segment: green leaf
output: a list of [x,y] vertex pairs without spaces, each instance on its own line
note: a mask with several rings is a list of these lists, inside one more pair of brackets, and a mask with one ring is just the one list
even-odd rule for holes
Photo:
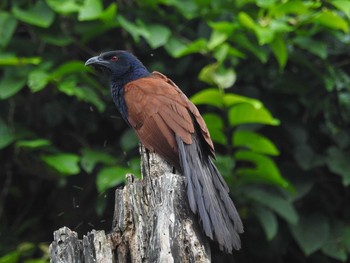
[[10,252],[5,255],[1,257],[0,258],[0,263],[16,263],[20,262],[20,259],[21,255],[19,251],[12,251]]
[[191,97],[191,101],[195,104],[197,105],[201,105],[203,104],[215,106],[219,108],[223,108],[223,97],[222,92],[218,89],[213,88],[209,88],[196,93],[196,94]]
[[100,15],[100,19],[105,23],[112,23],[116,20],[117,10],[117,4],[115,3],[111,3]]
[[304,170],[308,170],[315,167],[322,165],[324,163],[324,159],[323,156],[319,155],[320,154],[315,153],[311,146],[306,142],[301,142],[300,145],[296,145],[294,152],[294,156],[300,167],[304,169]]
[[47,84],[49,80],[49,76],[47,72],[45,71],[39,70],[35,70],[31,72],[30,71],[28,78],[28,86],[31,90],[33,92],[37,92],[43,89]]
[[227,138],[225,134],[224,133],[224,123],[221,117],[213,113],[208,113],[202,115],[203,118],[206,123],[211,136],[211,138],[214,142],[219,143],[225,145],[227,145]]
[[77,97],[80,99],[81,99],[86,102],[90,103],[96,107],[96,108],[99,112],[103,112],[105,110],[106,106],[105,102],[101,99],[99,95],[92,89],[88,87],[79,87],[79,86],[76,88],[81,90],[81,94],[80,92],[77,93]]
[[278,229],[278,222],[276,217],[274,213],[273,213],[269,210],[261,206],[257,207],[256,207],[252,210],[257,217],[266,235],[267,240],[270,241],[276,236]]
[[270,8],[276,5],[277,0],[257,0],[256,3],[257,1],[257,6],[264,8]]
[[212,63],[214,64],[205,65],[207,66],[203,67],[199,74],[199,79],[204,82],[215,85],[216,84],[215,79],[215,77],[216,71],[219,66],[219,64],[217,63]]
[[37,65],[41,63],[41,58],[39,57],[18,57],[13,54],[6,53],[2,53],[1,55],[0,53],[0,66],[23,66],[29,64]]
[[297,37],[292,41],[300,47],[321,58],[324,59],[326,59],[328,54],[327,48],[327,44],[321,41],[314,40],[309,37],[303,36],[299,36]]
[[268,55],[269,56],[267,51],[261,47],[256,45],[249,39],[248,39],[246,35],[242,34],[236,34],[234,38],[234,40],[238,45],[254,54],[262,63],[266,63],[268,59]]
[[170,1],[171,4],[178,9],[179,13],[187,19],[188,21],[200,15],[200,10],[198,10],[199,6],[193,1],[185,1],[187,2],[179,1]]
[[14,135],[4,121],[0,118],[0,150],[4,148],[10,144],[15,140],[15,136]]
[[140,162],[140,158],[139,157],[135,157],[130,160],[128,160],[127,164],[130,169],[130,170],[133,174],[134,175],[140,179],[142,179],[141,172]]
[[57,69],[50,73],[50,79],[60,80],[63,77],[67,75],[69,75],[73,73],[77,73],[86,72],[90,71],[90,69],[84,65],[84,63],[80,61],[69,61],[59,66]]
[[150,24],[152,25],[147,25],[146,27],[149,33],[150,34],[145,35],[146,40],[153,49],[155,49],[166,44],[169,39],[171,35],[171,33],[170,29],[162,25],[156,24]]
[[42,31],[37,34],[42,38],[43,42],[44,41],[48,44],[49,44],[61,47],[66,46],[72,43],[75,40],[70,36],[66,35],[62,33],[63,34],[58,34],[54,31],[50,32],[46,31]]
[[276,185],[282,187],[291,191],[294,191],[293,187],[289,183],[286,179],[283,178],[278,168],[275,163],[270,157],[260,154],[245,150],[240,150],[235,153],[235,159],[238,161],[242,161],[247,162],[252,164],[252,167],[246,167],[238,168],[236,172],[237,175],[241,176],[242,179],[248,182],[254,182],[270,184]]
[[205,8],[207,7],[210,8],[210,5],[212,1],[210,0],[194,0],[195,3],[198,7]]
[[344,226],[343,222],[341,221],[336,220],[332,225],[331,227],[330,236],[327,240],[327,242],[323,245],[322,250],[323,253],[328,256],[341,261],[345,263],[348,257],[347,252],[350,252],[350,245],[345,243],[350,240],[350,227],[348,226]]
[[121,142],[121,147],[125,153],[126,152],[127,152],[138,147],[139,143],[139,140],[136,134],[133,130],[129,129],[127,129],[123,134],[121,137],[120,144]]
[[[228,46],[227,54],[230,56],[244,59],[245,58],[247,57],[247,54],[244,53],[236,48],[233,47],[229,45]],[[215,53],[220,51],[219,50],[219,49],[216,49]],[[223,46],[225,46],[225,44],[228,44],[226,43],[222,45],[221,44],[221,48]],[[219,61],[220,63],[220,60]]]
[[220,21],[218,22],[208,22],[208,25],[214,30],[218,32],[220,32],[224,33],[228,35],[231,35],[233,32],[235,28],[235,26],[232,22]]
[[223,43],[228,39],[229,35],[223,32],[217,31],[213,31],[210,37],[209,41],[207,45],[208,45],[208,49],[212,50]]
[[33,243],[27,242],[23,242],[18,245],[17,250],[18,251],[22,254],[26,254],[24,253],[32,251],[35,249],[35,245]]
[[172,35],[169,40],[165,45],[164,47],[169,54],[174,57],[177,58],[181,57],[182,52],[187,48],[185,41]]
[[327,241],[329,237],[330,231],[329,223],[327,218],[322,214],[309,214],[305,215],[301,215],[298,224],[290,226],[291,232],[294,238],[307,256],[311,255],[313,253],[322,247]]
[[[309,194],[314,187],[316,183],[313,180],[313,178],[308,177],[306,178],[302,178],[305,180],[297,180],[293,182],[293,187],[295,188],[295,192],[290,195],[289,198],[290,201],[293,202],[300,200],[306,196],[308,194]],[[300,172],[300,171],[299,167],[295,165],[296,166],[290,167],[289,167],[288,171],[284,171],[287,177],[288,176],[292,176],[296,174],[296,173],[300,173],[303,176],[307,176],[307,173]]]
[[60,153],[62,154],[48,155],[42,155],[41,158],[47,165],[54,169],[58,172],[63,175],[72,175],[77,174],[81,171],[78,164],[79,160],[80,159],[78,155],[65,153]]
[[121,167],[117,166],[112,166],[114,167],[108,167],[104,168],[98,173],[97,178],[96,184],[97,186],[98,192],[102,193],[103,192],[110,188],[114,187],[122,183],[125,179],[125,174],[130,173],[130,169],[128,168]]
[[[284,33],[291,32],[295,31],[295,28],[291,27],[288,23],[288,22],[281,20],[273,20],[268,24],[268,28],[273,31],[273,32],[278,34],[279,33]],[[282,34],[281,35],[282,37]]]
[[138,24],[135,24],[129,21],[121,15],[118,15],[117,18],[118,21],[124,30],[126,30],[133,38],[135,42],[139,42],[141,36],[145,37],[146,39],[149,38],[149,33],[145,27],[142,23],[142,22]]
[[248,198],[252,199],[256,202],[263,205],[273,211],[277,214],[287,222],[292,225],[297,225],[299,218],[297,212],[291,203],[289,202],[283,197],[279,195],[265,191],[261,189],[254,188],[250,188],[244,193]]
[[72,76],[71,78],[67,78],[61,81],[58,86],[58,90],[65,94],[69,96],[74,96],[86,102],[88,102],[92,104],[96,107],[99,112],[103,112],[106,106],[105,104],[97,94],[95,91],[88,87],[79,87],[77,84],[77,80]]
[[207,53],[208,50],[207,45],[207,40],[203,38],[200,38],[188,44],[183,45],[185,46],[180,46],[183,48],[178,50],[175,57],[181,57],[189,54],[196,53]]
[[336,12],[328,10],[324,10],[323,12],[319,12],[315,17],[313,20],[313,22],[318,23],[326,27],[328,27],[332,29],[339,29],[345,32],[346,34],[349,30],[349,26],[348,22],[338,15]]
[[227,59],[229,51],[234,49],[232,48],[231,48],[229,44],[225,43],[222,44],[218,46],[214,51],[213,55],[216,60],[221,64],[222,63]]
[[286,24],[282,22],[277,21],[273,21],[266,25],[261,22],[258,24],[246,13],[241,11],[238,15],[238,19],[241,24],[245,27],[254,31],[255,35],[258,39],[259,45],[263,45],[269,43],[270,43],[274,40],[275,36],[276,33],[281,32],[288,32],[292,30],[293,29]]
[[350,184],[350,153],[348,152],[344,152],[340,149],[335,147],[330,147],[327,151],[327,157],[326,162],[328,167],[332,172],[341,176],[343,180],[343,185],[345,186],[349,186]]
[[200,71],[199,75],[199,79],[210,84],[216,85],[221,88],[225,89],[226,88],[232,87],[236,80],[236,75],[235,71],[231,68],[226,68],[222,65],[218,63],[214,63],[206,66]]
[[46,0],[46,2],[51,9],[60,14],[67,15],[71,13],[77,12],[80,10],[81,6],[81,5],[77,3],[81,1],[67,0]]
[[256,24],[255,22],[247,13],[243,12],[239,12],[238,15],[238,21],[245,27],[249,29],[254,30],[256,26]]
[[52,143],[48,140],[44,139],[36,139],[32,140],[21,140],[16,142],[16,147],[21,148],[29,148],[33,149],[40,148],[48,146],[52,145],[50,144]]
[[26,76],[22,76],[27,72],[23,69],[21,71],[9,68],[5,69],[4,74],[1,80],[0,81],[0,99],[7,99],[11,97],[21,90],[25,85],[26,81]]
[[229,110],[229,122],[231,126],[235,126],[243,124],[252,123],[256,123],[272,125],[279,125],[279,120],[272,117],[271,113],[264,107],[256,108],[250,104],[246,103],[242,103],[234,106]]
[[284,68],[286,64],[288,57],[288,52],[285,41],[284,42],[283,38],[279,35],[275,37],[274,41],[272,41],[270,45],[273,52],[279,64],[280,68]]
[[80,161],[80,163],[82,167],[87,173],[91,173],[96,165],[97,163],[101,163],[109,165],[111,165],[115,164],[116,160],[114,157],[104,152],[85,148],[82,151],[82,155]]
[[235,27],[233,23],[222,21],[218,22],[210,22],[208,23],[211,28],[213,28],[210,38],[207,45],[210,50],[211,50],[223,44],[233,33]]
[[[294,14],[299,15],[308,14],[310,11],[310,6],[308,6],[308,2],[304,1],[296,0],[292,1],[289,1],[278,4],[271,9],[271,15],[280,16],[288,14]],[[318,3],[312,3],[315,5]]]
[[24,263],[47,263],[47,260],[45,259],[40,259],[42,258],[38,259],[29,259],[24,261]]
[[0,49],[2,49],[6,47],[11,39],[15,30],[17,26],[17,20],[12,16],[8,13],[4,12],[0,12]]
[[169,41],[166,43],[164,47],[169,54],[174,57],[177,58],[185,56],[189,54],[196,53],[201,53],[206,54],[208,51],[207,40],[203,38],[200,38],[190,43],[180,38],[176,37],[174,35],[170,36]]
[[256,26],[254,29],[255,34],[258,40],[259,45],[264,45],[273,42],[273,41],[275,37],[275,33],[271,28],[267,27]]
[[235,162],[234,158],[231,157],[233,156],[225,156],[218,154],[216,156],[215,164],[224,178],[227,183],[230,187],[234,187],[234,179],[232,175],[235,164]]
[[232,143],[234,147],[245,147],[257,153],[273,155],[279,155],[279,151],[273,143],[273,142],[264,136],[260,134],[254,132],[241,130],[237,130],[233,135]]
[[231,93],[227,93],[223,95],[223,97],[224,105],[227,107],[233,106],[238,104],[245,103],[252,105],[254,108],[259,109],[263,107],[263,104],[259,100]]
[[94,20],[100,17],[101,14],[103,10],[103,6],[101,0],[84,0],[83,6],[79,9],[78,18],[79,21],[85,21]]
[[331,3],[330,4],[334,5],[336,8],[345,13],[348,17],[349,19],[350,17],[350,2],[347,0],[333,0],[329,2]]
[[236,81],[237,77],[235,70],[233,68],[229,68],[219,67],[217,72],[214,76],[214,80],[217,85],[221,88],[229,88],[233,86]]
[[26,23],[40,27],[44,28],[48,28],[52,23],[54,20],[55,14],[47,5],[44,1],[37,1],[34,6],[32,6],[26,10],[22,9],[21,9],[17,6],[12,7],[12,12],[15,17],[19,20]]

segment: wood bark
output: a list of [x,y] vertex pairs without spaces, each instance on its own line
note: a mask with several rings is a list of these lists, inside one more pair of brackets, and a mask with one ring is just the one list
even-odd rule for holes
[[101,262],[105,263],[114,262],[122,263],[155,262],[210,262],[210,249],[209,244],[201,230],[197,216],[193,215],[188,205],[183,176],[174,172],[173,168],[156,154],[150,153],[140,146],[141,158],[141,170],[143,179],[139,180],[131,174],[126,175],[126,184],[124,188],[116,190],[115,203],[112,231],[107,235],[102,231],[93,230],[83,237],[83,240],[79,240],[77,234],[65,227],[54,232],[54,240],[50,246],[51,262],[57,263],[70,262]]

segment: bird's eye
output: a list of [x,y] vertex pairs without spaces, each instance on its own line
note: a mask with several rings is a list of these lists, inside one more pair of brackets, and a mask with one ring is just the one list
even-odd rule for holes
[[113,61],[117,61],[118,59],[118,57],[116,56],[114,56],[109,60]]

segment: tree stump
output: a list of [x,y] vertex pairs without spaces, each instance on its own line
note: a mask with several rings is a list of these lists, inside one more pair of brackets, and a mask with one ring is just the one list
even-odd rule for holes
[[116,190],[115,203],[112,231],[107,235],[102,231],[93,230],[83,237],[83,240],[79,240],[76,233],[64,227],[54,232],[54,240],[50,246],[51,262],[57,263],[70,262],[101,262],[105,263],[110,262],[124,263],[129,262],[135,263],[142,262],[210,262],[210,249],[209,244],[200,227],[197,216],[192,213],[188,205],[183,175],[174,172],[173,167],[167,163],[156,154],[150,153],[141,145],[140,149],[141,157],[141,170],[143,179],[139,180],[132,175],[128,173],[125,188]]

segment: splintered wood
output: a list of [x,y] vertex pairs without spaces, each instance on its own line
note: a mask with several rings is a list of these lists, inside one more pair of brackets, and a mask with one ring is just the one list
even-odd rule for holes
[[104,263],[115,262],[122,263],[130,262],[134,263],[143,262],[210,262],[210,250],[208,242],[201,230],[196,216],[192,214],[188,206],[183,176],[173,173],[173,168],[164,161],[157,154],[149,153],[141,146],[140,151],[142,159],[142,173],[143,179],[139,180],[132,175],[128,173],[125,188],[116,190],[113,224],[111,233],[106,235],[103,231],[91,231],[79,241],[77,234],[65,227],[54,232],[54,240],[50,246],[51,262],[57,263],[70,262],[79,262],[83,263],[98,262]]

